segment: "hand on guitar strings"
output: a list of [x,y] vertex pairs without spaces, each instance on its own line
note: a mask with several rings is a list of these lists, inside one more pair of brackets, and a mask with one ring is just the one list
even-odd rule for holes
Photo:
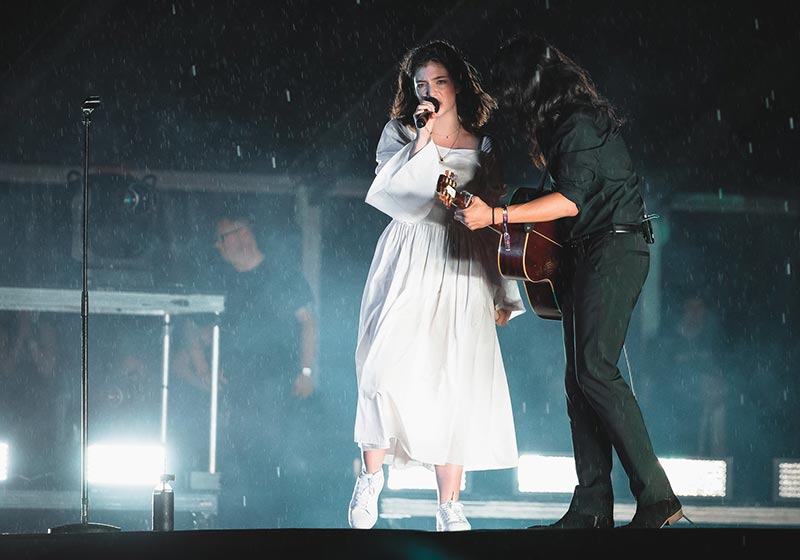
[[[455,219],[465,225],[471,230],[481,229],[492,224],[492,208],[487,205],[479,196],[474,196],[471,203],[467,209],[456,209],[455,214]],[[502,213],[496,208],[495,213],[499,220]]]

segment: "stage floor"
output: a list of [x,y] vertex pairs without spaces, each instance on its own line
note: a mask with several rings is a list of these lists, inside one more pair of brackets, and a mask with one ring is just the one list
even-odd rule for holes
[[345,529],[194,530],[165,533],[140,532],[10,535],[0,536],[0,558],[34,560],[48,558],[165,560],[214,558],[241,559],[292,558],[423,559],[576,558],[585,556],[615,558],[710,558],[755,558],[776,557],[778,553],[794,555],[800,542],[800,532],[794,529],[705,529],[676,527],[662,530],[477,530],[459,533],[438,533],[431,531],[380,529],[361,531]]

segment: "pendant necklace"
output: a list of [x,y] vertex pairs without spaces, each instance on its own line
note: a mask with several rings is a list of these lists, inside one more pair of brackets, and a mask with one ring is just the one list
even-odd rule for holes
[[[462,126],[459,126],[456,136],[453,142],[447,152],[443,156],[439,150],[439,148],[433,140],[432,141],[436,150],[440,162],[444,161],[445,157],[447,157],[454,147],[458,140]],[[445,138],[449,138],[448,134]]]

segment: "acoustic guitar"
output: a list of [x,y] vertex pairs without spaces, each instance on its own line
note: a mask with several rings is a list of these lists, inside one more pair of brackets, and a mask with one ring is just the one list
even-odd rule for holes
[[[550,222],[507,224],[505,231],[501,223],[488,226],[499,235],[497,254],[499,273],[506,278],[522,281],[532,309],[538,317],[551,320],[561,320],[562,316],[555,289],[561,283],[560,266],[563,246],[558,237],[555,220]],[[446,207],[466,208],[472,203],[473,195],[465,190],[457,191],[457,175],[448,169],[437,181],[436,194]],[[534,199],[545,193],[537,189],[527,188],[516,188],[504,197],[507,205],[520,204]]]

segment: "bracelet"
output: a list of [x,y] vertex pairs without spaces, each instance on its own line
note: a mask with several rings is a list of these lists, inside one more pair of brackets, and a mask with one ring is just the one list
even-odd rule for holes
[[312,371],[310,367],[303,367],[301,371],[302,375],[308,377],[309,377],[312,375]]
[[496,221],[495,220],[495,207],[492,207],[492,218],[491,225],[495,225]]
[[502,206],[503,214],[502,213],[503,220],[503,240],[506,251],[510,251],[510,236],[508,232],[508,209],[507,205]]

